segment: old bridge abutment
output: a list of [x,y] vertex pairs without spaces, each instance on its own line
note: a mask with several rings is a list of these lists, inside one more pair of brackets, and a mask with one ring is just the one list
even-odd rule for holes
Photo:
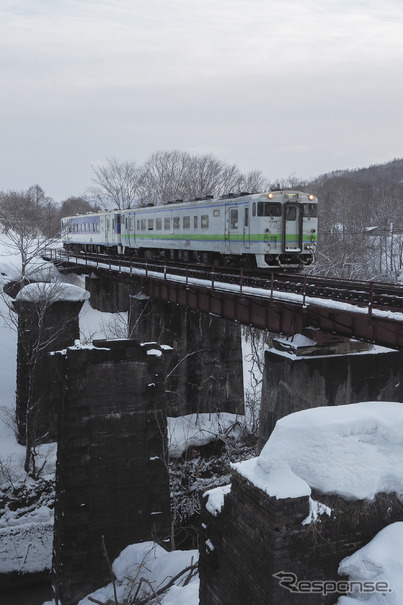
[[56,491],[53,584],[56,596],[63,605],[74,605],[77,601],[100,585],[109,581],[108,556],[111,561],[129,544],[151,539],[169,542],[170,528],[170,504],[167,465],[167,438],[164,394],[165,350],[154,343],[142,346],[132,340],[112,341],[94,341],[94,347],[70,348],[53,356],[54,377],[59,386],[60,402]]
[[140,342],[157,342],[170,345],[173,349],[166,376],[167,406],[168,415],[174,416],[195,413],[206,413],[222,411],[238,414],[244,414],[244,397],[242,363],[241,325],[210,314],[191,310],[170,302],[149,297],[145,292],[142,279],[129,284],[92,275],[85,278],[86,289],[91,293],[91,305],[98,310],[113,312],[129,312],[128,323],[128,336]]
[[304,335],[297,335],[293,338],[273,338],[273,347],[266,351],[263,377],[258,450],[261,451],[279,419],[293,412],[320,406],[330,406],[369,401],[403,401],[402,361],[402,353],[381,347],[370,346],[366,343],[324,335],[323,333],[307,330]]

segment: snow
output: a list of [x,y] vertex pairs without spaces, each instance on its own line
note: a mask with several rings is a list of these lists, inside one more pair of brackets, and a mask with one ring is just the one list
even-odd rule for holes
[[147,355],[150,356],[155,356],[159,357],[162,356],[162,351],[161,351],[157,349],[148,349],[147,351]]
[[399,497],[403,497],[403,405],[399,403],[375,402],[361,403],[331,407],[322,407],[300,411],[285,417],[278,421],[274,430],[259,457],[233,465],[240,474],[269,495],[278,498],[296,497],[310,495],[312,487],[322,493],[336,494],[348,499],[373,499],[378,492],[396,492]]
[[309,514],[302,522],[303,525],[308,525],[313,522],[320,520],[320,516],[325,514],[331,517],[332,510],[331,508],[318,501],[314,500],[309,496]]
[[217,516],[221,511],[224,505],[224,499],[226,494],[230,493],[231,489],[231,484],[224,486],[220,486],[204,492],[203,497],[207,499],[206,504],[206,508],[213,516]]
[[32,573],[51,568],[53,537],[53,511],[47,506],[41,506],[20,517],[20,511],[14,511],[6,510],[0,521],[0,573],[5,573],[17,571],[21,573]]
[[83,301],[88,300],[90,296],[89,292],[75,285],[67,283],[56,283],[36,282],[27,285],[16,295],[16,301],[33,302],[43,300],[55,302],[60,301],[68,301],[72,302],[77,301]]
[[[112,567],[116,578],[116,589],[119,602],[122,602],[135,592],[141,579],[144,579],[137,598],[144,597],[151,593],[150,584],[154,591],[166,586],[168,582],[184,569],[198,562],[198,550],[183,551],[179,550],[168,552],[152,541],[148,541],[137,544],[133,544],[124,549],[113,563]],[[187,578],[188,572],[180,577],[168,592],[163,594],[160,598],[163,605],[196,605],[198,601],[199,584],[197,575],[191,579],[188,585],[183,587],[182,583]],[[113,585],[109,584],[81,600],[78,605],[91,605],[92,601],[88,597],[105,602],[108,598],[113,600]]]
[[225,412],[219,413],[208,413],[192,414],[174,418],[167,418],[168,430],[169,455],[174,458],[178,458],[190,447],[195,447],[207,444],[225,433],[231,432],[237,429],[242,420],[238,415]]
[[403,522],[398,522],[387,526],[378,533],[369,543],[353,554],[343,559],[339,566],[338,573],[349,577],[350,581],[388,582],[390,592],[362,595],[356,594],[340,597],[336,605],[353,605],[364,600],[367,605],[381,604],[386,605],[402,605],[403,601]]

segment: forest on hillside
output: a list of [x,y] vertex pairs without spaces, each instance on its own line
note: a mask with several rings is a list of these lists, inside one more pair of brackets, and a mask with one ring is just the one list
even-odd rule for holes
[[337,171],[319,176],[311,182],[301,183],[301,187],[317,195],[319,202],[319,217],[318,258],[313,273],[344,278],[394,282],[401,281],[403,268],[403,159],[396,159],[388,163],[360,169]]

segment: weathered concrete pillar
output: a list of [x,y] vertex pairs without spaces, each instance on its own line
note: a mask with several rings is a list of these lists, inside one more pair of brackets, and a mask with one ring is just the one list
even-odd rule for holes
[[273,338],[274,347],[265,353],[265,366],[263,378],[258,448],[259,453],[273,430],[278,419],[293,412],[323,405],[337,405],[376,400],[393,401],[402,401],[403,393],[403,383],[401,379],[401,353],[380,347],[373,347],[361,342],[337,338],[332,339],[320,332],[309,332],[310,338],[300,335],[289,339]]
[[53,571],[53,584],[56,595],[62,605],[75,605],[79,599],[109,580],[103,544],[111,561],[129,544],[151,539],[164,540],[169,537],[170,519],[169,479],[165,458],[167,450],[166,417],[164,406],[164,359],[166,352],[155,343],[143,346],[132,340],[107,341],[94,341],[95,348],[72,348],[54,355],[54,375],[59,384],[61,393],[56,484],[55,528]]
[[163,342],[173,347],[174,351],[167,373],[168,408],[168,415],[178,415],[194,413],[223,411],[244,414],[241,333],[240,325],[208,314],[196,312],[168,302],[149,298],[140,291],[130,297],[129,330],[130,336],[141,341],[154,341]]
[[[223,506],[217,509],[218,496],[214,496],[213,505],[203,511],[199,551],[200,605],[245,605],[245,603],[275,605],[332,605],[341,593],[312,591],[305,581],[334,583],[341,580],[337,570],[341,560],[367,544],[386,525],[402,520],[403,506],[395,494],[378,494],[372,502],[360,500],[346,500],[338,496],[331,496],[312,492],[312,498],[326,504],[332,512],[331,517],[324,513],[318,522],[304,523],[310,513],[308,496],[280,498],[272,497],[237,473],[233,472],[231,488],[223,499]],[[295,582],[305,582],[305,589],[297,590],[290,574],[295,574]]]
[[95,309],[104,312],[115,313],[128,311],[129,307],[129,286],[121,282],[103,277],[98,277],[95,275],[85,276],[85,288],[90,293],[91,299],[91,306]]
[[30,442],[49,442],[55,440],[56,432],[56,410],[51,401],[47,353],[52,350],[65,348],[73,344],[75,339],[79,339],[79,313],[85,299],[89,298],[89,294],[81,288],[64,283],[34,283],[26,286],[18,293],[13,304],[18,316],[17,373],[16,404],[16,414],[19,442],[26,445],[27,437]]

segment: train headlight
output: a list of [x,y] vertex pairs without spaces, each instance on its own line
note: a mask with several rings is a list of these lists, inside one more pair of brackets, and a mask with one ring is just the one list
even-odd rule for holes
[[315,199],[315,196],[311,194],[308,196],[309,201],[310,200],[311,201]]
[[273,193],[270,193],[266,196],[270,199],[272,199],[274,197]]

